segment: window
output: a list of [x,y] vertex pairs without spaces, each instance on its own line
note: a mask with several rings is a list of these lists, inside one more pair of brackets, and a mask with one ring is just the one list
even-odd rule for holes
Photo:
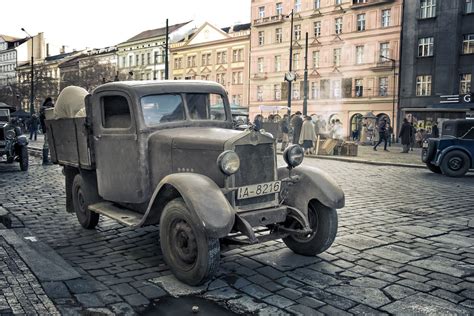
[[139,59],[140,57],[137,53],[135,61],[135,66],[138,66],[139,64]]
[[141,105],[145,123],[148,126],[155,126],[161,123],[185,120],[184,109],[184,105],[182,101],[181,96],[177,94],[163,94],[161,95],[154,95],[146,96],[141,98]]
[[219,64],[223,64],[227,63],[227,52],[225,51],[220,51],[222,52],[217,52],[217,63]]
[[259,46],[263,46],[264,44],[264,31],[259,31],[258,34],[258,44]]
[[362,64],[364,60],[364,46],[356,46],[356,64]]
[[264,18],[265,16],[265,7],[263,6],[261,7],[259,7],[258,10],[258,17],[260,18]]
[[301,10],[301,0],[295,0],[294,9],[295,12],[300,12]]
[[420,38],[418,42],[418,57],[424,57],[433,56],[433,47],[434,39],[433,37],[429,37],[427,38]]
[[204,75],[201,75],[201,80],[206,80],[206,81],[210,80],[210,75],[208,74]]
[[337,48],[333,50],[333,65],[336,67],[340,66],[341,58],[341,48]]
[[133,56],[131,55],[127,57],[129,57],[129,62],[128,67],[132,67],[133,60]]
[[220,84],[224,85],[226,84],[225,79],[225,73],[217,73],[216,76],[216,82]]
[[460,77],[460,84],[459,93],[462,94],[470,94],[471,92],[471,74],[461,74]]
[[281,71],[281,57],[282,56],[278,55],[274,57],[274,68],[275,72],[277,72]]
[[147,55],[147,63],[148,65],[151,64],[151,53],[148,52]]
[[196,56],[194,55],[192,56],[188,56],[187,59],[187,66],[188,68],[192,67],[196,67]]
[[120,66],[125,67],[126,67],[126,58],[124,55],[122,58],[122,65]]
[[275,31],[275,37],[276,35],[275,42],[278,43],[282,43],[282,30],[281,28],[277,28]]
[[243,49],[234,49],[233,52],[233,57],[232,61],[235,62],[239,62],[243,60]]
[[384,56],[385,58],[380,57],[380,62],[387,62],[388,60],[386,58],[390,58],[390,47],[388,42],[384,42],[386,43],[380,43],[380,56]]
[[355,96],[358,97],[362,97],[363,95],[363,80],[361,79],[356,79],[355,82]]
[[389,9],[385,9],[387,10],[382,10],[382,17],[381,21],[382,27],[388,27],[390,26],[390,22],[391,10]]
[[232,83],[235,84],[241,84],[243,83],[242,79],[243,81],[243,73],[241,72],[233,72],[232,75]]
[[201,65],[203,66],[207,66],[211,65],[211,53],[206,53],[208,54],[203,54],[201,55],[202,61]]
[[311,95],[312,99],[319,99],[320,97],[320,91],[318,83],[314,82],[312,82],[311,85]]
[[257,86],[257,101],[263,101],[263,86]]
[[196,93],[187,93],[186,96],[186,101],[190,118],[194,120],[225,120],[225,115],[218,115],[212,114],[211,110],[213,106],[219,105],[223,105],[223,101],[222,96],[218,94]]
[[342,0],[335,0],[335,5],[341,5],[342,4]]
[[466,2],[465,12],[466,14],[473,13],[474,13],[474,1],[472,0],[465,0]]
[[131,125],[131,118],[129,106],[126,98],[122,96],[106,96],[102,98],[103,110],[102,124],[104,128],[129,128]]
[[341,98],[341,81],[339,80],[335,80],[331,83],[333,83],[333,97],[336,98]]
[[432,18],[436,16],[436,0],[420,0],[420,18],[423,19],[428,18]]
[[337,34],[341,34],[342,32],[342,17],[340,17],[335,19],[335,33]]
[[274,84],[273,88],[273,92],[274,100],[277,101],[281,100],[281,85],[279,84]]
[[321,35],[321,21],[318,21],[314,22],[314,37],[320,37]]
[[276,3],[276,14],[278,15],[282,15],[283,13],[283,9],[281,1],[280,3]]
[[237,105],[240,105],[241,103],[242,95],[238,94],[239,95],[232,95],[232,102]]
[[179,60],[181,59],[179,58],[174,58],[174,67],[175,69],[179,69],[181,68]]
[[257,60],[257,69],[258,73],[263,73],[264,71],[264,59],[263,57],[259,57]]
[[320,51],[313,51],[312,55],[313,63],[313,68],[319,68],[320,66]]
[[416,95],[419,96],[427,96],[431,95],[431,75],[420,75],[422,76],[417,76],[416,85]]
[[388,94],[388,77],[383,77],[379,78],[379,96],[387,96]]
[[321,4],[321,0],[314,0],[314,7],[315,11],[316,9],[320,9]]
[[299,83],[295,82],[292,82],[292,96],[293,100],[299,100],[300,98],[300,87]]
[[294,40],[300,40],[301,38],[301,25],[295,25],[294,28]]
[[357,16],[357,31],[364,31],[365,29],[365,24],[366,26],[365,19],[365,14],[360,14],[358,15]]
[[463,46],[463,54],[473,54],[474,52],[474,34],[467,34],[469,35],[464,35]]

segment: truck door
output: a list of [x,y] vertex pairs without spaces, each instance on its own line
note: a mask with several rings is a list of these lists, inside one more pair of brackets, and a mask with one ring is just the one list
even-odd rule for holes
[[139,156],[137,130],[131,104],[130,99],[127,95],[116,92],[105,92],[96,95],[93,101],[93,118],[94,144],[99,195],[108,200],[118,202],[135,203],[139,203],[142,199],[140,187]]

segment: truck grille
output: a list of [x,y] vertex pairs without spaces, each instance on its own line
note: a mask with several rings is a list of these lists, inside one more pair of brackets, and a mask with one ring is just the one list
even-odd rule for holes
[[[252,145],[239,145],[235,146],[235,152],[240,156],[240,166],[239,170],[235,175],[235,186],[237,187],[273,181],[275,180],[275,170],[274,147],[273,143],[264,143],[266,144]],[[273,201],[275,197],[274,193],[269,195],[241,200],[236,200],[236,206],[242,206]]]

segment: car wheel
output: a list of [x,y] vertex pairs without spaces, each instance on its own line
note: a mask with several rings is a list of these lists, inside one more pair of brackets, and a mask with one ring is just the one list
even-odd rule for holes
[[[284,243],[295,253],[307,256],[314,256],[323,252],[331,246],[335,239],[337,233],[338,223],[338,218],[336,210],[325,206],[318,202],[310,202],[308,209],[308,219],[312,233],[305,235],[290,235],[287,237],[283,238]],[[293,228],[298,228],[293,225]]]
[[447,153],[444,157],[440,165],[442,173],[447,176],[452,177],[458,177],[462,176],[468,172],[470,165],[470,160],[469,156],[465,153],[459,150],[454,150]]
[[435,173],[440,174],[441,174],[441,169],[440,167],[433,164],[429,162],[427,162],[426,165],[429,170]]
[[22,146],[20,149],[20,151],[19,162],[21,171],[26,171],[28,170],[29,160],[28,150],[26,146]]
[[220,248],[219,239],[208,237],[203,229],[198,227],[185,203],[180,197],[169,202],[165,207],[161,215],[160,224],[160,239],[161,247],[165,261],[173,272],[176,278],[187,284],[194,286],[202,284],[211,278],[218,270],[220,258]]
[[93,204],[101,200],[98,195],[97,190],[93,187],[88,186],[81,175],[77,174],[74,178],[72,186],[72,197],[74,210],[81,226],[87,229],[92,229],[96,227],[99,221],[99,214],[91,211],[88,209],[89,205]]

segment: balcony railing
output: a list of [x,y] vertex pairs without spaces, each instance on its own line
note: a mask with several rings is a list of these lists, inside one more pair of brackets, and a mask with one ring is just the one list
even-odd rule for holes
[[255,80],[263,80],[267,79],[267,73],[265,72],[261,73],[257,73],[253,74],[252,79]]
[[254,26],[268,25],[270,24],[279,23],[283,22],[283,15],[276,15],[272,16],[255,19],[254,20]]
[[351,7],[353,9],[363,8],[364,7],[377,5],[381,4],[385,4],[394,2],[396,0],[366,0],[365,2],[357,3],[357,1],[355,0],[353,0],[353,3]]

